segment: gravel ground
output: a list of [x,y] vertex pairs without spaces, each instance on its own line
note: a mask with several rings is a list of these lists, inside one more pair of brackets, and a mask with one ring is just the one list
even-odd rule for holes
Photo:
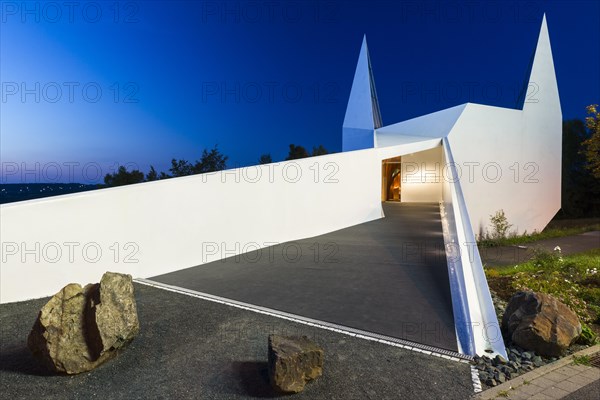
[[141,326],[140,336],[118,357],[93,371],[75,376],[52,376],[41,370],[26,348],[26,339],[38,311],[48,299],[42,299],[0,305],[0,391],[2,398],[14,400],[35,398],[56,399],[94,398],[111,399],[231,399],[277,397],[270,389],[266,373],[267,339],[269,333],[306,335],[325,349],[324,376],[307,385],[304,392],[292,397],[298,399],[466,399],[473,394],[469,365],[422,354],[295,323],[142,285],[136,284],[136,295]]

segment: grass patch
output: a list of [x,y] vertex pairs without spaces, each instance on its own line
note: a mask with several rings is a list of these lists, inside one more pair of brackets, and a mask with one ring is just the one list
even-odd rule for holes
[[497,395],[500,397],[509,397],[509,392],[506,390],[502,390],[497,393]]
[[589,222],[579,226],[561,225],[557,224],[553,226],[549,226],[541,232],[526,233],[522,235],[510,235],[507,237],[499,238],[483,237],[478,242],[479,247],[511,246],[525,244],[545,239],[577,235],[583,233],[591,231],[596,231],[600,230],[600,223],[591,223]]
[[585,324],[600,324],[600,248],[581,253],[564,257],[558,252],[536,251],[530,260],[518,265],[490,269],[486,269],[486,275],[491,288],[504,300],[508,300],[517,291],[531,291],[547,293],[555,297],[572,309],[579,317],[589,338],[590,344],[596,341],[596,334]]
[[575,356],[574,354],[573,358],[573,362],[575,365],[579,365],[590,366],[591,364],[591,359],[589,355]]

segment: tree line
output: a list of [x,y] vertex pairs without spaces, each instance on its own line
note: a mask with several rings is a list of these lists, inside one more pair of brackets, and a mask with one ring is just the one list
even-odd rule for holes
[[558,216],[562,218],[600,217],[600,114],[598,110],[598,105],[593,104],[586,108],[588,115],[585,121],[578,119],[563,121],[562,164],[562,206]]
[[[120,166],[115,173],[105,175],[103,183],[107,186],[120,186],[144,182],[153,181],[197,174],[220,171],[227,168],[227,164],[228,156],[223,154],[216,145],[211,150],[204,149],[199,160],[192,162],[182,159],[172,159],[169,173],[159,172],[151,165],[149,171],[145,174],[139,170],[135,169],[130,171],[124,166]],[[292,160],[328,154],[329,152],[321,145],[313,148],[311,153],[301,145],[289,144],[289,152],[285,160]],[[261,155],[258,161],[260,165],[274,162],[269,152]]]

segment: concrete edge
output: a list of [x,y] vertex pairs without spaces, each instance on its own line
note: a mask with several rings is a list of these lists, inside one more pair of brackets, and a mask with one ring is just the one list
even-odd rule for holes
[[600,351],[600,344],[596,344],[596,345],[589,347],[569,356],[564,357],[554,362],[535,369],[534,370],[510,380],[495,387],[484,391],[472,397],[472,399],[483,400],[492,399],[499,396],[499,392],[504,392],[523,385],[525,380],[530,381],[534,379],[547,374],[557,369],[570,364],[573,362],[573,356],[579,356],[590,355]]

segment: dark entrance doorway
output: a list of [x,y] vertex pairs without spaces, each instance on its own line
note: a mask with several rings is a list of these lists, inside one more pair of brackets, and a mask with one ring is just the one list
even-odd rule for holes
[[381,201],[401,201],[401,156],[388,159],[382,161],[382,192]]

